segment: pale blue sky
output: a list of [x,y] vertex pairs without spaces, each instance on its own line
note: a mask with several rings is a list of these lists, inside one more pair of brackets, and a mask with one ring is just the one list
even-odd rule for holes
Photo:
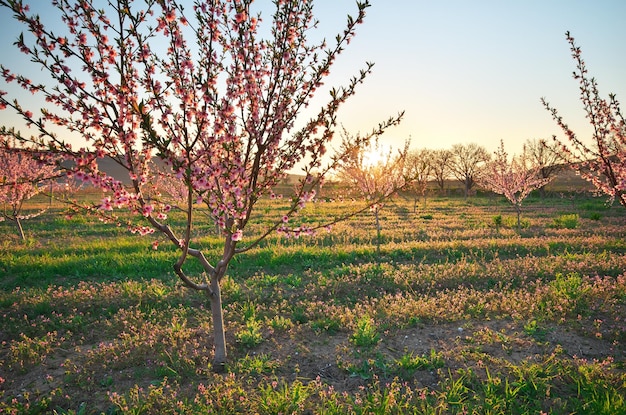
[[[506,148],[517,151],[527,138],[548,138],[561,133],[539,101],[543,95],[555,106],[582,137],[590,134],[578,96],[578,86],[571,75],[575,68],[564,33],[569,30],[582,48],[590,73],[598,79],[601,94],[613,92],[626,103],[626,0],[527,0],[519,1],[473,0],[387,0],[375,1],[351,48],[339,62],[343,69],[365,60],[376,61],[374,73],[345,111],[344,122],[351,128],[381,119],[385,115],[405,108],[407,116],[401,126],[390,132],[389,136],[400,140],[412,135],[412,147],[446,148],[456,143],[477,142],[492,151],[503,138]],[[350,5],[350,0],[320,7],[323,16],[337,13],[338,3]]]
[[[517,152],[526,139],[549,137],[562,134],[540,102],[542,95],[555,105],[581,138],[590,134],[578,96],[578,86],[571,76],[574,65],[564,33],[569,29],[582,50],[591,74],[597,78],[602,95],[614,92],[626,103],[626,0],[521,0],[517,1],[475,0],[372,0],[373,6],[368,9],[365,24],[360,26],[356,37],[339,59],[327,85],[342,85],[368,61],[375,62],[374,72],[340,114],[340,120],[351,132],[365,131],[398,111],[405,110],[406,115],[402,125],[389,131],[383,140],[398,145],[411,135],[412,147],[448,148],[457,143],[477,142],[493,152],[502,138],[510,153]],[[342,27],[347,13],[357,14],[354,0],[318,0],[316,4],[322,32],[330,39]],[[15,60],[11,44],[19,32],[4,10],[0,15],[0,61],[15,69]],[[6,112],[0,112],[0,124],[11,125],[12,121]],[[0,80],[0,89],[9,89]]]

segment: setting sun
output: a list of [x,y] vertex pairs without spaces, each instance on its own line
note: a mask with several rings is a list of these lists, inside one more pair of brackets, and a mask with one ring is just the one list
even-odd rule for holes
[[370,147],[364,151],[363,156],[363,167],[370,167],[378,165],[384,162],[391,152],[392,150],[390,145],[384,145],[377,144]]

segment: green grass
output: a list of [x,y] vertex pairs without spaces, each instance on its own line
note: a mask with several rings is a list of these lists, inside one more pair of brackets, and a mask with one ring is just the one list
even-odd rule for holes
[[574,229],[579,225],[579,214],[565,214],[559,216],[553,220],[553,227],[557,228]]
[[[150,248],[155,236],[139,237],[87,218],[65,219],[55,215],[55,210],[25,223],[28,240],[22,243],[9,223],[0,223],[0,392],[0,413],[114,414],[151,413],[304,413],[347,414],[367,413],[626,414],[626,320],[626,211],[620,207],[609,207],[595,199],[534,199],[523,208],[526,225],[519,230],[507,223],[515,211],[498,197],[432,199],[414,214],[410,202],[397,199],[381,211],[383,242],[377,254],[374,217],[366,213],[314,237],[285,240],[273,235],[255,249],[234,258],[222,286],[229,353],[227,375],[211,373],[212,325],[206,295],[183,288],[171,269],[178,251],[162,242],[157,251]],[[222,249],[211,225],[196,228],[201,246],[210,260],[217,259]],[[306,208],[313,220],[351,209],[351,202],[319,203]],[[252,224],[249,235],[260,232],[268,216],[281,209],[268,204]],[[192,276],[202,271],[192,260],[184,268]],[[566,226],[568,217],[575,217],[576,226]]]

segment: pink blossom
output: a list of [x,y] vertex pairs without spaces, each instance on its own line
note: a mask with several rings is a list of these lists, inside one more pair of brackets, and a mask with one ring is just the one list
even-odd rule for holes
[[102,199],[101,204],[99,208],[102,210],[111,211],[113,210],[113,207],[111,203],[111,198],[109,197],[105,197],[107,198]]
[[142,212],[143,216],[147,217],[150,216],[154,209],[153,205],[147,204],[143,207]]
[[245,11],[241,11],[235,15],[235,20],[237,24],[240,24],[245,21],[247,17],[247,13]]
[[176,17],[175,11],[172,9],[168,11],[167,11],[165,15],[165,20],[170,23],[174,21]]
[[231,235],[231,240],[234,241],[239,241],[241,240],[243,235],[243,231],[240,229],[239,229]]

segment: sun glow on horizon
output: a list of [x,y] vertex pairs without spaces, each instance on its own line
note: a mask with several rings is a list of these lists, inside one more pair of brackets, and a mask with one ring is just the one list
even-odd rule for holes
[[363,155],[362,161],[363,167],[374,167],[384,163],[389,157],[392,151],[392,147],[389,145],[384,145],[377,143],[364,150]]

